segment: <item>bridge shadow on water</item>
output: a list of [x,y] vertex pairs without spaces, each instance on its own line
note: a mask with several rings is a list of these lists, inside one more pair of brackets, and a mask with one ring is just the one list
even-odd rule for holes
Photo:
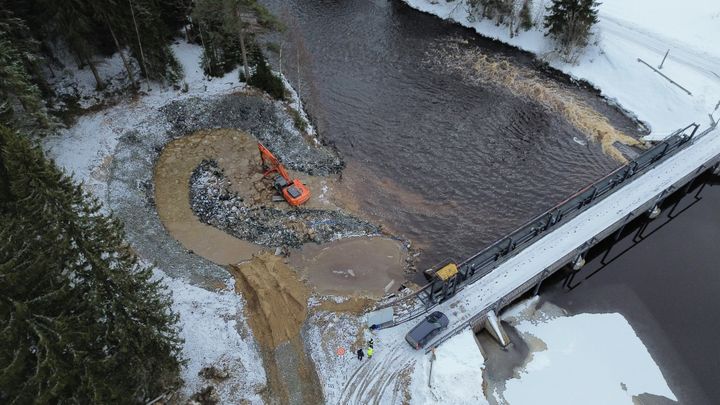
[[650,219],[647,215],[639,217],[629,222],[616,232],[589,250],[585,256],[589,268],[582,272],[584,276],[576,281],[576,276],[581,272],[568,269],[562,273],[564,287],[570,290],[577,288],[586,280],[590,279],[626,254],[633,248],[664,228],[692,207],[703,200],[702,193],[706,186],[715,186],[720,185],[720,180],[708,173],[706,173],[673,194],[660,205],[661,213],[656,219]]
[[568,310],[571,314],[619,312],[627,319],[658,365],[680,403],[702,404],[720,403],[720,387],[716,381],[720,371],[720,346],[716,343],[720,335],[720,307],[715,299],[720,288],[720,274],[717,270],[720,256],[720,178],[706,173],[666,198],[660,206],[662,210],[659,216],[652,220],[645,215],[630,222],[587,252],[585,267],[575,272],[568,266],[547,279],[540,288],[541,298]]

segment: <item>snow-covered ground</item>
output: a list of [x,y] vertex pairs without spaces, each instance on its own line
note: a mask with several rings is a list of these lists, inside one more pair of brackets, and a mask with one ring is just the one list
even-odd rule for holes
[[430,356],[426,356],[415,366],[411,388],[412,404],[435,404],[440,403],[458,405],[471,403],[479,405],[488,404],[483,391],[483,379],[484,359],[472,331],[468,329],[449,340],[448,344],[436,349],[434,362]]
[[[720,39],[720,2],[713,0],[689,0],[681,2],[669,0],[606,0],[601,2],[595,40],[573,64],[565,63],[555,54],[553,41],[542,32],[542,10],[550,0],[535,0],[533,17],[537,28],[511,36],[508,26],[499,26],[487,19],[478,21],[470,13],[465,0],[404,0],[409,6],[444,18],[451,19],[486,36],[534,53],[554,67],[576,78],[588,81],[600,90],[602,94],[648,125],[652,132],[647,139],[660,139],[693,121],[704,125],[709,121],[708,114],[713,112],[720,101]],[[660,71],[690,91],[689,95],[638,61],[638,57],[656,68],[669,48],[670,52]]]
[[[263,403],[259,393],[266,386],[266,378],[256,345],[243,313],[244,300],[232,290],[232,280],[229,275],[225,287],[212,292],[192,285],[185,280],[170,277],[164,272],[171,269],[159,269],[156,273],[173,294],[173,308],[180,316],[180,335],[184,339],[183,356],[189,361],[181,374],[186,384],[180,391],[187,397],[208,385],[213,385],[222,403]],[[202,50],[199,46],[179,41],[172,47],[185,72],[187,92],[151,82],[151,90],[143,81],[140,97],[120,102],[103,110],[80,116],[74,125],[42,140],[48,156],[103,202],[107,201],[108,169],[120,136],[132,130],[140,130],[140,133],[166,133],[165,124],[154,119],[159,108],[171,101],[192,97],[211,97],[243,90],[245,85],[239,82],[237,69],[224,77],[207,80],[199,64]],[[78,92],[85,107],[101,101],[108,94],[94,91],[94,78],[87,69],[63,72],[68,81],[77,81],[72,90]],[[123,71],[121,58],[117,55],[97,63],[102,75],[108,74],[116,87],[122,88]],[[197,375],[203,368],[212,366],[221,372],[228,371],[228,379],[211,381]],[[294,105],[301,106],[295,95],[291,100]],[[300,116],[307,117],[303,111]]]
[[238,402],[245,400],[255,403],[263,403],[259,393],[266,386],[266,378],[261,359],[254,344],[251,331],[244,318],[243,312],[244,300],[232,290],[232,283],[228,284],[226,289],[213,292],[191,285],[181,280],[168,277],[158,270],[156,275],[163,278],[164,282],[173,294],[173,309],[180,314],[180,337],[184,340],[183,355],[188,361],[182,372],[182,377],[185,383],[181,391],[188,397],[210,384],[198,374],[204,367],[213,367],[220,372],[228,374],[228,379],[219,384],[212,382],[223,401]]
[[660,370],[625,318],[618,313],[605,314],[583,314],[567,317],[558,317],[539,322],[526,319],[515,326],[523,337],[535,341],[534,346],[542,346],[531,354],[531,359],[519,372],[518,377],[507,381],[503,398],[510,404],[528,404],[543,403],[559,405],[587,404],[634,404],[633,397],[645,393],[660,395],[672,400],[677,399],[668,386]]

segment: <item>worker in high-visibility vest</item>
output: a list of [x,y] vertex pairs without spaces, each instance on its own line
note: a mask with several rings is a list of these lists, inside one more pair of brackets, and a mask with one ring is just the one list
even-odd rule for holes
[[368,359],[372,358],[374,350],[373,347],[369,347],[367,350],[367,353]]

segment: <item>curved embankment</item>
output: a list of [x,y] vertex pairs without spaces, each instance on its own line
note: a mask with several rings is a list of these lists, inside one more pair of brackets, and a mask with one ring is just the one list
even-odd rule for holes
[[[248,260],[256,253],[266,247],[236,238],[225,232],[200,221],[193,212],[189,196],[189,180],[193,170],[205,160],[215,160],[229,180],[232,191],[250,201],[260,196],[269,204],[269,195],[258,187],[260,164],[255,138],[237,130],[221,129],[200,131],[168,143],[158,158],[155,168],[155,202],[159,216],[170,234],[189,250],[222,265],[238,263]],[[332,241],[319,245],[312,243],[291,251],[290,262],[299,272],[301,277],[306,280],[321,294],[334,294],[380,296],[403,282],[407,253],[402,244],[395,240],[383,237],[354,237]],[[341,186],[335,177],[319,177],[291,172],[308,184],[313,193],[306,207],[327,209],[331,219],[337,218],[333,212],[339,209],[334,203],[332,196],[334,189]],[[294,224],[296,213],[282,201],[271,207],[286,213],[288,224]]]
[[218,264],[225,265],[238,263],[251,259],[252,255],[262,249],[261,246],[235,238],[216,228],[201,222],[192,211],[189,201],[189,179],[193,171],[203,160],[214,158],[221,162],[247,154],[250,149],[257,149],[256,143],[251,141],[248,136],[242,136],[238,131],[226,130],[204,131],[174,141],[165,146],[155,165],[155,202],[158,213],[168,232],[189,250]]

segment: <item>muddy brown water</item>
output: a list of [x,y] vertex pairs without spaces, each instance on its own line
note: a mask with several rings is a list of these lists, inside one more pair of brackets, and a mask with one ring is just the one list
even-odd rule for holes
[[[496,86],[471,84],[461,75],[432,68],[426,59],[450,42],[495,55],[501,55],[522,66],[536,68],[532,56],[487,39],[451,23],[413,9],[396,0],[260,0],[287,23],[292,40],[284,42],[283,71],[296,83],[296,49],[301,49],[301,92],[324,137],[336,145],[349,165],[342,177],[353,190],[358,209],[390,230],[424,248],[419,268],[448,258],[463,259],[570,195],[569,194],[612,170],[619,164],[603,154],[598,144],[583,142],[587,138],[559,115],[534,102]],[[633,135],[638,125],[607,104],[593,90],[571,84],[567,77],[542,68],[538,74],[564,86],[608,117],[615,127]]]
[[374,296],[378,298],[386,292],[393,292],[397,290],[406,278],[402,270],[405,266],[405,258],[407,254],[402,245],[393,240],[379,237],[377,238],[349,238],[322,245],[311,244],[305,245],[302,249],[291,253],[289,262],[293,268],[301,272],[310,283],[320,291],[330,294],[349,295],[357,294]]
[[239,155],[248,148],[256,148],[256,144],[236,131],[204,131],[195,135],[182,138],[168,144],[159,157],[155,167],[155,200],[157,211],[163,224],[171,235],[186,248],[218,264],[225,265],[249,260],[261,247],[252,243],[235,238],[218,229],[203,223],[192,212],[189,201],[189,179],[194,169],[205,159],[214,158],[221,162]]

